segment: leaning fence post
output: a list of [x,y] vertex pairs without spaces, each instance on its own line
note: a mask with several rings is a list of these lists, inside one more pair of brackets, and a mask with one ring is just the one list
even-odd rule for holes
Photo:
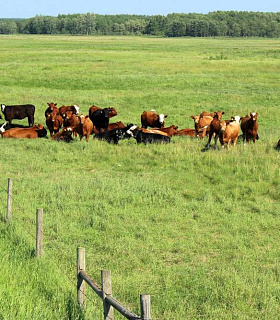
[[106,296],[112,296],[111,274],[110,271],[110,270],[103,270],[101,271],[102,283],[103,303],[103,306],[104,320],[114,320],[114,308],[108,303],[105,301]]
[[80,271],[85,271],[85,248],[81,247],[78,247],[77,250],[77,298],[78,302],[82,308],[85,308],[86,303],[85,288],[86,283],[83,280],[79,275]]
[[8,184],[7,199],[7,206],[6,221],[9,223],[11,221],[12,215],[12,193],[13,185],[13,181],[10,177],[8,180]]
[[39,209],[37,209],[36,216],[36,253],[37,257],[42,257],[43,251],[43,209],[41,208]]
[[151,320],[151,310],[150,295],[145,294],[141,294],[143,295],[140,295],[140,302],[141,316],[141,320]]

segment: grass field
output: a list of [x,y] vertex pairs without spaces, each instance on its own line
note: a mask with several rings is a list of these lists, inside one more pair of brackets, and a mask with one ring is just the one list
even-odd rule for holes
[[[280,135],[279,103],[280,99],[280,40],[268,39],[170,39],[135,37],[21,36],[0,36],[1,52],[0,102],[7,104],[33,103],[36,107],[35,122],[45,123],[44,114],[48,102],[63,104],[79,104],[82,113],[87,113],[92,103],[102,107],[114,107],[120,114],[113,120],[139,124],[142,110],[154,109],[168,115],[166,126],[177,124],[179,128],[194,127],[190,116],[205,111],[223,110],[226,118],[235,115],[243,116],[252,111],[259,112],[259,141],[244,147],[241,142],[234,149],[202,151],[206,141],[174,136],[169,145],[137,145],[134,140],[121,141],[117,146],[91,139],[88,143],[78,140],[68,144],[42,139],[31,141],[1,139],[0,185],[1,213],[5,216],[7,178],[13,178],[14,183],[12,224],[8,226],[4,221],[0,223],[1,276],[0,281],[0,319],[102,319],[102,301],[87,289],[87,310],[82,314],[76,304],[76,247],[86,247],[87,273],[100,284],[100,269],[111,269],[114,296],[139,315],[139,295],[144,292],[151,295],[153,320],[212,319],[278,319],[280,310],[279,217],[280,177],[279,152],[274,149]],[[34,256],[35,244],[35,221],[36,207],[44,209],[44,258],[38,259]],[[124,319],[116,312],[115,319]],[[25,119],[17,123],[28,124]]]

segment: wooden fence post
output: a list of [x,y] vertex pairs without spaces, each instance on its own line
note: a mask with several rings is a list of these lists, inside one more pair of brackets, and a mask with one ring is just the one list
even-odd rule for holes
[[42,257],[43,251],[43,209],[39,208],[41,209],[37,209],[36,216],[36,253],[37,257]]
[[107,303],[105,299],[106,295],[111,296],[112,296],[112,292],[111,275],[110,270],[102,270],[101,272],[102,282],[103,302],[103,306],[104,320],[114,320],[114,308],[108,303]]
[[141,294],[143,295],[140,295],[140,300],[141,318],[143,320],[151,320],[151,310],[150,295],[145,294]]
[[13,185],[13,181],[10,177],[8,180],[8,184],[7,199],[7,207],[6,220],[8,223],[11,222],[12,214],[12,193]]
[[79,276],[79,272],[81,271],[85,271],[85,248],[81,247],[78,247],[77,250],[77,298],[78,302],[82,308],[85,308],[86,304],[86,300],[85,291],[86,284],[84,280]]

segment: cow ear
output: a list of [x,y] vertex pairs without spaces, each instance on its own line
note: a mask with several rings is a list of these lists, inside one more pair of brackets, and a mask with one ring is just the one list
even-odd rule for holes
[[190,116],[191,119],[195,119],[195,117],[194,116]]
[[222,114],[225,114],[223,111]]
[[168,116],[169,115],[165,115],[164,118],[167,118]]
[[55,103],[55,106],[57,106],[57,103]]

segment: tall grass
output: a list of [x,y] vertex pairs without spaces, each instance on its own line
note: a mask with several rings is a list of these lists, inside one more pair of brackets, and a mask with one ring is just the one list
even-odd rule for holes
[[[0,36],[2,51],[0,88],[1,102],[8,104],[33,102],[36,107],[35,121],[44,123],[44,112],[48,102],[55,101],[58,105],[78,103],[85,114],[93,103],[102,107],[114,106],[120,114],[114,119],[140,124],[140,115],[143,110],[155,109],[168,115],[165,125],[176,124],[181,128],[194,126],[190,116],[205,110],[223,109],[226,118],[237,114],[241,116],[255,110],[259,112],[260,140],[244,147],[241,143],[229,150],[213,150],[202,152],[206,141],[174,137],[169,145],[137,145],[134,140],[122,141],[117,146],[94,140],[65,144],[43,139],[33,141],[13,140],[1,140],[1,213],[5,214],[7,177],[14,178],[13,211],[14,215],[11,227],[1,222],[0,240],[2,271],[0,296],[1,301],[0,318],[7,319],[102,319],[102,303],[88,290],[87,310],[82,314],[76,304],[75,291],[75,263],[77,246],[85,246],[87,253],[87,271],[98,282],[101,269],[111,269],[113,282],[113,294],[133,311],[139,313],[138,299],[140,293],[151,293],[153,319],[276,319],[279,313],[279,252],[278,248],[279,212],[279,154],[274,148],[280,134],[278,113],[279,95],[279,75],[278,40],[238,39],[169,39],[129,37]],[[38,207],[44,208],[44,256],[40,261],[34,257],[35,212]],[[212,59],[221,56],[228,59]]]

